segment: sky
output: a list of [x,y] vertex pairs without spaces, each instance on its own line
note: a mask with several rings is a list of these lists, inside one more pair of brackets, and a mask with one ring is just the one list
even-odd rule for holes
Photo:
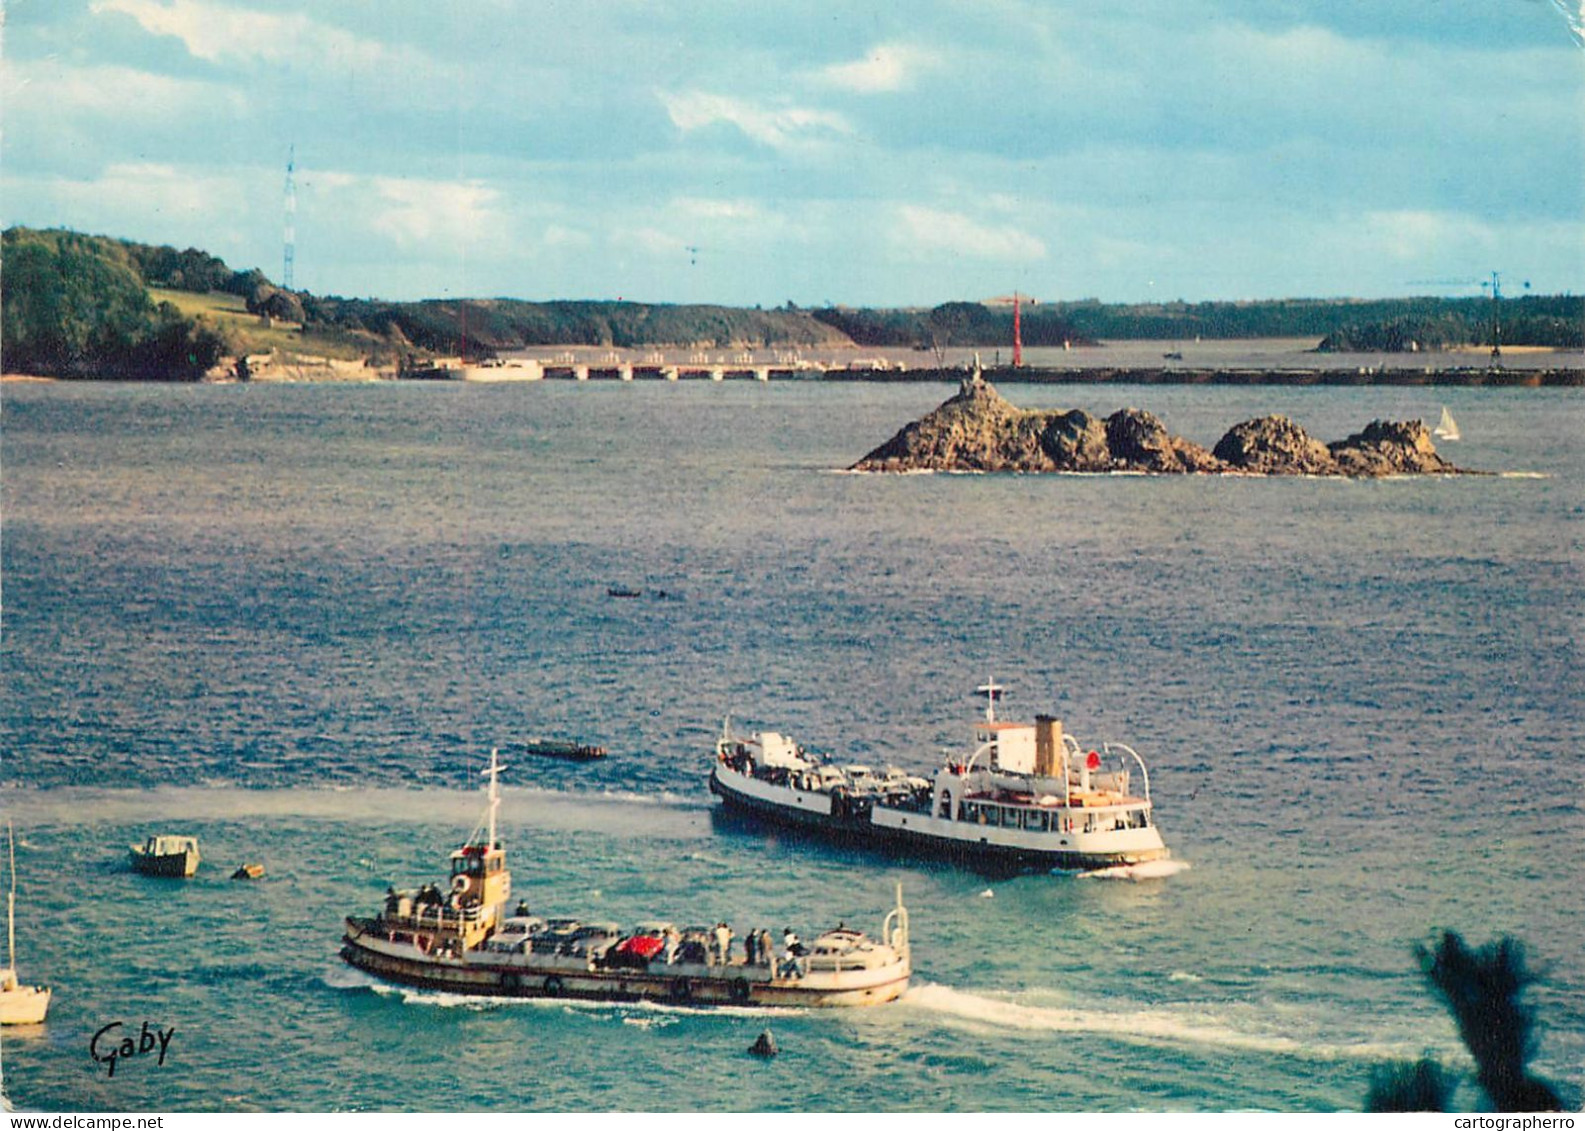
[[902,307],[1021,293],[1039,300],[1153,301],[1480,293],[1495,270],[1505,293],[1585,293],[1585,0],[777,0],[6,0],[0,96],[0,220],[201,249],[282,279],[288,163],[295,161],[294,285],[316,293],[394,299],[455,296]]

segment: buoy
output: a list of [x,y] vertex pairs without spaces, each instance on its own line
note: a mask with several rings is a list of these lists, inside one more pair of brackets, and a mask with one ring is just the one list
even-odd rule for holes
[[776,1056],[779,1051],[771,1031],[767,1029],[761,1033],[752,1046],[748,1050],[750,1054],[767,1058]]
[[231,876],[231,880],[246,880],[263,878],[265,872],[264,865],[256,863],[244,863]]

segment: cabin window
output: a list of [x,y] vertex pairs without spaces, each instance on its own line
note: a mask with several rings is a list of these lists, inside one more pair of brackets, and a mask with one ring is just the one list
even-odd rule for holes
[[1025,827],[1039,832],[1048,832],[1049,824],[1049,814],[1043,811],[1028,813]]

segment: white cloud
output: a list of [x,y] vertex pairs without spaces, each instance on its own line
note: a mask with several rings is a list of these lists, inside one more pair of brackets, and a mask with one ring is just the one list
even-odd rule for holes
[[720,122],[730,124],[754,141],[778,149],[794,148],[852,132],[852,127],[843,116],[835,112],[792,106],[763,108],[742,100],[699,91],[659,94],[673,123],[686,133]]
[[254,61],[277,64],[306,59],[337,63],[394,66],[412,65],[416,60],[409,54],[298,13],[278,14],[243,10],[201,0],[95,0],[92,9],[95,14],[110,12],[128,15],[152,34],[179,38],[191,55],[211,62]]
[[1011,225],[992,226],[980,223],[961,214],[917,205],[903,205],[898,210],[899,226],[893,233],[894,242],[907,247],[930,252],[943,252],[968,258],[1009,260],[1017,262],[1027,262],[1045,259],[1047,252],[1044,241]]
[[673,202],[673,208],[686,218],[702,220],[757,221],[764,219],[764,210],[756,201],[742,199],[724,199],[689,197],[681,197]]
[[546,226],[542,234],[542,243],[547,248],[561,248],[578,249],[590,247],[592,239],[586,232],[557,224],[551,224]]
[[501,197],[497,189],[479,183],[376,177],[369,182],[377,198],[370,206],[369,226],[404,249],[438,243],[472,242],[487,237],[492,243],[505,237],[507,224],[500,208]]
[[174,121],[209,111],[236,114],[244,109],[244,100],[238,92],[206,82],[177,79],[123,66],[69,67],[53,59],[11,61],[0,71],[6,109],[13,121],[30,116],[57,125],[69,117],[121,118],[134,106],[144,120]]
[[816,73],[816,80],[826,85],[859,93],[873,93],[897,91],[911,87],[921,71],[938,66],[941,60],[937,53],[907,45],[885,44],[876,47],[862,60],[825,67]]
[[1362,217],[1361,230],[1364,245],[1378,249],[1390,258],[1407,264],[1438,259],[1449,249],[1460,249],[1466,252],[1496,250],[1497,236],[1488,224],[1460,214],[1420,210],[1371,211]]

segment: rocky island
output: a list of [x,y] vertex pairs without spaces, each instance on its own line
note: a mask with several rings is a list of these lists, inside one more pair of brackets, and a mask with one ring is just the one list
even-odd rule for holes
[[925,417],[910,424],[851,467],[855,471],[955,471],[1197,473],[1371,477],[1422,474],[1457,474],[1462,472],[1437,454],[1424,423],[1376,421],[1347,439],[1327,444],[1311,438],[1300,426],[1282,416],[1269,416],[1237,424],[1210,450],[1172,435],[1152,413],[1127,407],[1103,419],[1082,411],[1023,411],[1004,399],[978,371],[963,381],[958,393]]

